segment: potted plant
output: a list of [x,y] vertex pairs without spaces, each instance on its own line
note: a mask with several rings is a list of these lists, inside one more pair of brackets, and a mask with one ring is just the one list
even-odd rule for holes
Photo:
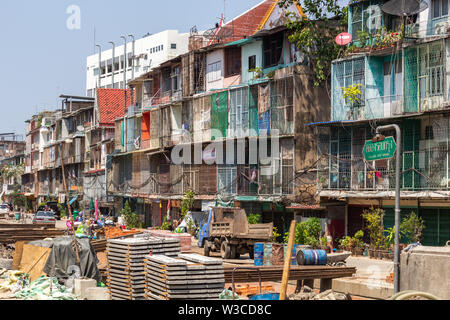
[[351,238],[351,242],[352,252],[355,256],[362,256],[364,252],[364,247],[365,245],[363,241],[364,233],[361,229],[360,231],[356,232],[353,238]]
[[354,120],[358,118],[358,111],[361,105],[360,102],[360,98],[362,93],[361,89],[362,85],[360,84],[353,84],[355,85],[350,85],[346,87],[342,87],[345,102],[349,107],[349,118],[351,118],[347,120]]
[[395,227],[393,227],[386,230],[385,231],[387,234],[385,240],[384,246],[385,250],[383,257],[383,258],[391,260],[393,259],[394,255],[392,250],[395,242]]
[[404,218],[400,226],[400,232],[403,236],[403,238],[409,239],[409,244],[414,243],[420,243],[423,235],[423,231],[425,228],[424,220],[420,217],[413,211],[412,211],[408,217]]
[[362,216],[365,221],[366,225],[366,230],[368,233],[370,241],[369,254],[371,258],[375,257],[380,259],[382,254],[380,249],[381,249],[384,243],[384,234],[383,219],[385,212],[380,208],[370,208],[372,209],[364,211]]

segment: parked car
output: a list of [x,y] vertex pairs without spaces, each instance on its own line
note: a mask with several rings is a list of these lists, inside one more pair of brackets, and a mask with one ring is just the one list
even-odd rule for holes
[[8,205],[6,204],[1,204],[0,207],[0,218],[4,218],[8,216],[10,213],[10,209]]
[[54,214],[56,219],[59,220],[61,220],[61,215],[60,210],[58,206],[58,202],[47,202],[46,205],[40,206],[37,211],[45,211],[47,206]]
[[56,218],[54,213],[53,212],[45,211],[38,211],[34,217],[33,220],[33,224],[43,224],[56,223]]

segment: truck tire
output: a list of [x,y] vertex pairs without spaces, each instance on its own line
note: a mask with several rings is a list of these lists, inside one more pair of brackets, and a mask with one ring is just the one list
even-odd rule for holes
[[238,253],[237,250],[237,246],[233,245],[231,245],[231,251],[230,256],[231,254],[231,259],[237,259],[236,257]]
[[220,252],[221,250],[221,255],[222,259],[230,259],[231,257],[231,250],[230,245],[226,242],[228,241],[223,241],[221,245],[221,247]]
[[204,242],[204,256],[209,257],[210,257],[210,253],[211,249],[208,241],[206,239]]

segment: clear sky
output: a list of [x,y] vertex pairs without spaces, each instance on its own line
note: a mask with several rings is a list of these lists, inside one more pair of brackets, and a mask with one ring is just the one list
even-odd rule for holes
[[[94,38],[94,28],[97,43],[108,49],[108,41],[122,42],[121,35],[135,34],[136,40],[148,33],[155,33],[168,29],[177,29],[181,32],[188,32],[195,24],[200,31],[214,27],[224,10],[224,0],[173,0],[169,1],[153,0],[129,0],[125,1],[109,0],[0,0],[0,7],[0,76],[0,132],[12,132],[25,135],[25,121],[38,111],[55,109],[60,106],[58,98],[60,94],[85,95],[86,56],[95,53]],[[225,17],[229,20],[262,1],[260,0],[225,0]],[[66,12],[71,5],[79,6],[81,19],[80,29],[68,29],[67,20],[73,15]]]

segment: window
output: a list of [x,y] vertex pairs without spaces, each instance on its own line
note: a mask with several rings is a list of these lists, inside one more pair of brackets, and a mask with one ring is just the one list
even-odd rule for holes
[[434,137],[433,126],[426,126],[425,131],[425,140],[434,140]]
[[248,69],[251,70],[257,69],[256,68],[256,55],[252,55],[254,56],[249,56],[248,61]]
[[230,91],[230,105],[229,118],[230,116],[228,135],[231,139],[235,137],[242,138],[248,136],[249,122],[249,91],[248,87],[243,88]]
[[171,45],[171,49],[177,49],[177,44],[176,43],[172,43]]
[[241,48],[227,48],[225,51],[225,77],[233,76],[235,75],[239,75],[241,72]]
[[448,0],[433,0],[432,3],[432,15],[433,19],[435,18],[439,18],[448,16]]
[[208,82],[212,82],[220,80],[220,79],[222,76],[222,65],[221,61],[217,61],[208,65],[207,70],[207,78]]
[[284,63],[283,57],[283,53],[284,33],[282,32],[269,37],[264,39],[264,67],[266,68],[276,66]]

